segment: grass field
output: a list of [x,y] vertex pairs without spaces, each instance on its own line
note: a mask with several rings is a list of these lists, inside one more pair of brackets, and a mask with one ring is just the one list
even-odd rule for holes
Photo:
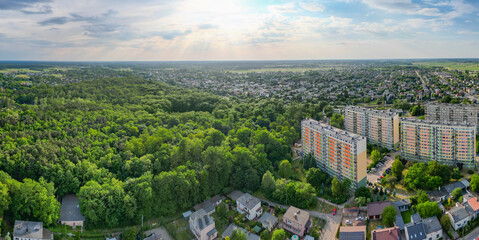
[[317,207],[313,210],[328,214],[332,214],[333,209],[335,208],[334,206],[324,202],[320,201],[318,201],[318,203]]
[[166,228],[171,236],[175,239],[180,240],[189,240],[194,238],[194,237],[190,230],[189,231],[188,223],[185,219],[181,218],[178,219],[173,221],[167,224],[166,223]]
[[433,61],[429,62],[417,62],[412,64],[417,65],[433,67],[443,67],[450,70],[464,70],[479,71],[479,61],[475,62],[465,62],[445,61],[440,61],[436,62]]
[[371,239],[371,231],[372,231],[378,228],[378,226],[382,226],[383,224],[381,220],[371,220],[368,222],[366,236],[367,234],[367,239]]
[[19,68],[17,69],[2,69],[1,68],[0,73],[10,73],[14,72],[21,73],[39,73],[40,71],[28,69],[29,68]]

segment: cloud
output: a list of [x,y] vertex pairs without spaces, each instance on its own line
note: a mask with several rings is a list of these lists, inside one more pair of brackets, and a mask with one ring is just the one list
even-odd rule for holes
[[54,17],[52,18],[51,18],[38,22],[38,24],[43,26],[54,25],[61,25],[65,24],[69,22],[69,18],[65,17]]
[[218,25],[210,24],[202,24],[198,26],[198,29],[214,29],[218,28]]
[[168,40],[173,40],[178,37],[189,35],[189,34],[193,32],[189,29],[188,30],[182,31],[174,30],[170,31],[166,31],[160,32],[157,34],[163,38],[163,39]]
[[53,8],[49,5],[42,5],[35,8],[24,8],[21,12],[28,15],[43,14],[49,14],[53,12],[52,9]]
[[276,13],[293,13],[297,12],[297,8],[294,2],[289,2],[291,3],[287,3],[280,5],[271,5],[266,8],[271,12]]
[[301,8],[307,11],[314,12],[323,12],[325,10],[325,6],[322,4],[314,2],[300,2],[299,5]]
[[21,10],[25,8],[30,7],[37,4],[42,3],[50,2],[50,0],[1,0],[0,3],[0,10]]

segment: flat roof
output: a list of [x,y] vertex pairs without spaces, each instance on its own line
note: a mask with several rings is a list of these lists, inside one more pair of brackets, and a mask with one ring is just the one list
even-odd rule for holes
[[392,109],[384,110],[378,110],[370,108],[355,106],[349,105],[351,106],[347,106],[343,109],[347,110],[358,111],[367,112],[368,114],[372,114],[377,116],[390,117],[395,117],[400,115],[396,112],[391,110]]
[[327,134],[337,139],[349,142],[355,142],[366,139],[362,136],[354,133],[339,129],[326,124],[321,123],[313,119],[306,119],[302,121],[302,124],[308,125],[309,126],[316,130],[325,132]]
[[450,126],[448,127],[470,127],[476,129],[476,125],[474,124],[467,123],[449,122],[443,121],[423,120],[411,117],[407,117],[409,118],[401,118],[401,123],[404,122],[414,123],[418,124],[429,125]]

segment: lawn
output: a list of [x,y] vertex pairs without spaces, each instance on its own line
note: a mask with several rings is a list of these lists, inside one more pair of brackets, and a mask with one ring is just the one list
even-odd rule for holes
[[334,206],[324,202],[320,201],[318,201],[318,203],[317,207],[313,210],[318,211],[324,213],[332,213],[333,209],[335,208]]
[[189,225],[188,221],[182,218],[179,218],[175,220],[167,224],[166,223],[166,228],[169,233],[174,239],[181,240],[189,240],[194,238],[194,236],[191,232],[188,226]]
[[366,234],[367,235],[367,239],[370,239],[371,237],[371,233],[372,231],[377,229],[379,227],[377,226],[382,226],[383,224],[381,220],[369,220],[368,222]]
[[445,61],[439,61],[437,62],[422,62],[412,63],[415,65],[419,65],[433,67],[443,67],[447,69],[462,70],[466,70],[479,71],[479,63],[477,62],[465,62]]
[[401,215],[403,219],[403,221],[405,224],[411,222],[411,215],[413,214],[412,211],[413,210],[407,210],[409,211],[401,212]]

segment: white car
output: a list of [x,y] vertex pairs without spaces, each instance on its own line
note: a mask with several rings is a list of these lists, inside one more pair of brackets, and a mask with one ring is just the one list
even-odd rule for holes
[[354,220],[359,221],[363,221],[363,217],[358,217]]

